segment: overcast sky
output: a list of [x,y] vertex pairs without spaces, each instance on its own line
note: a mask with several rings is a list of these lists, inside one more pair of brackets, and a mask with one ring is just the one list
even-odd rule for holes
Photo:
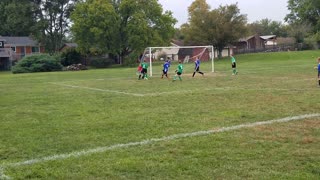
[[[287,0],[205,0],[210,5],[211,9],[219,8],[219,5],[233,4],[238,2],[238,6],[241,14],[246,14],[248,18],[249,23],[263,19],[267,18],[272,20],[284,22],[285,15],[289,13],[287,6]],[[169,10],[173,12],[173,16],[178,20],[176,27],[180,27],[180,25],[187,22],[188,18],[188,8],[194,0],[159,0],[159,2],[163,7],[164,10]]]

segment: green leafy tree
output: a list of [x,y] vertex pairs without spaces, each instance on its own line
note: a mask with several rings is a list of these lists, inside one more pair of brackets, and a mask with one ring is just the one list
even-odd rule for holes
[[216,9],[210,10],[210,6],[206,2],[205,0],[195,0],[189,8],[189,23],[184,25],[181,29],[185,35],[185,39],[189,44],[198,45],[212,44],[218,51],[218,56],[221,57],[222,55],[222,51],[228,44],[236,41],[243,36],[246,32],[246,27],[247,19],[246,15],[241,15],[237,4],[222,6]]
[[174,34],[174,25],[176,21],[172,16],[171,12],[167,11],[163,13],[163,9],[157,0],[88,0],[78,4],[75,10],[72,14],[71,18],[73,22],[72,31],[74,37],[79,46],[79,49],[84,53],[88,53],[93,49],[97,49],[104,53],[107,53],[118,59],[120,64],[124,63],[124,58],[129,56],[136,57],[143,51],[145,47],[150,46],[168,45]]
[[[288,8],[291,12],[286,16],[285,20],[291,25],[291,33],[296,39],[297,43],[302,43],[306,37],[313,38],[311,37],[316,37],[319,32],[320,28],[320,1],[318,0],[288,0]],[[318,40],[317,43],[320,44],[320,40]]]
[[248,24],[249,33],[252,35],[252,34],[265,35],[275,35],[281,37],[287,37],[288,35],[287,27],[280,22],[278,21],[273,21],[269,19],[266,18],[259,21],[253,22],[255,23]]
[[286,16],[285,20],[291,24],[298,23],[308,23],[313,27],[313,31],[315,32],[319,31],[320,27],[320,1],[318,0],[288,0],[288,8],[291,12]]
[[36,21],[35,17],[34,16],[34,8],[33,3],[29,0],[3,0],[1,1],[0,2],[0,10],[1,8],[0,19],[1,24],[0,27],[0,35],[7,36],[28,36],[32,34],[33,34],[34,29]]
[[45,43],[47,52],[52,53],[57,52],[62,45],[66,37],[69,32],[70,20],[70,15],[73,10],[75,5],[79,0],[33,0],[33,3],[35,7],[35,11],[34,13],[36,17],[37,23],[36,27],[37,31],[36,35],[38,40]]

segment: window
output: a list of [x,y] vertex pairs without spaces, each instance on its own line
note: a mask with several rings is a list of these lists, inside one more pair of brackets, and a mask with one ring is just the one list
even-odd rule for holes
[[16,47],[11,47],[12,51],[16,52]]
[[32,53],[39,53],[39,47],[32,47]]

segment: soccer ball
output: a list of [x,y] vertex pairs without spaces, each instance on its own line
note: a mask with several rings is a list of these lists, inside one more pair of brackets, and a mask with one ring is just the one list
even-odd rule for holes
[[159,59],[162,61],[165,59],[161,58]]

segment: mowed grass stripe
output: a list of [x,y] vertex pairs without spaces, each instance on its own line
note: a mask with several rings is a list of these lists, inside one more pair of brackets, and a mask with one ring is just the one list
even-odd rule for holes
[[1,166],[2,168],[11,167],[15,167],[40,163],[50,161],[60,160],[67,159],[73,157],[79,157],[97,153],[107,152],[105,151],[111,150],[130,147],[134,146],[138,146],[150,144],[163,141],[167,141],[184,138],[207,135],[223,132],[235,130],[245,128],[249,128],[257,126],[266,125],[276,123],[280,123],[299,120],[303,120],[309,118],[320,117],[320,114],[308,114],[304,115],[289,117],[280,119],[250,123],[227,127],[211,130],[193,132],[189,133],[185,133],[177,134],[160,138],[153,138],[137,142],[133,142],[129,143],[112,145],[113,146],[100,147],[92,149],[79,151],[74,152],[66,154],[60,154],[46,157],[37,159],[33,159],[25,161],[15,163],[5,164]]

